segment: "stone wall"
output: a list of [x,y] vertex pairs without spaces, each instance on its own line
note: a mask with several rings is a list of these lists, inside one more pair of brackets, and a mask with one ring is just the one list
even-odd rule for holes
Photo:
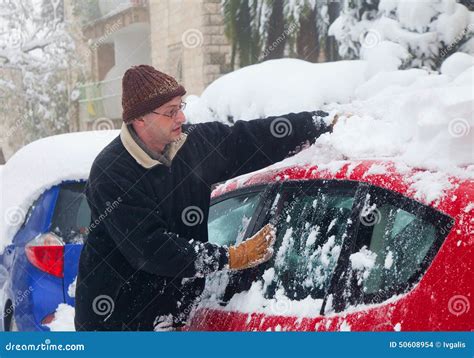
[[149,4],[150,12],[152,63],[158,69],[174,76],[186,87],[188,94],[200,95],[206,86],[223,74],[230,71],[230,59],[231,47],[224,34],[224,21],[222,13],[220,0],[150,0]]

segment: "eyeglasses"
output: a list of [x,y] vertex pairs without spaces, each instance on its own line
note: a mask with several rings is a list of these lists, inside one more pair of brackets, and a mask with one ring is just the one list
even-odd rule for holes
[[186,102],[181,102],[178,109],[174,109],[167,114],[163,113],[159,113],[154,111],[150,112],[152,113],[165,116],[171,118],[175,118],[179,112],[184,110],[186,107]]

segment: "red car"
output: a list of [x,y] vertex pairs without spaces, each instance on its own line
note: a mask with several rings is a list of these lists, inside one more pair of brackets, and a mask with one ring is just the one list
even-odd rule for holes
[[238,272],[220,272],[208,278],[202,299],[192,314],[187,329],[211,331],[256,331],[279,330],[302,331],[336,331],[341,330],[364,331],[467,331],[473,328],[474,317],[470,304],[473,298],[474,180],[446,176],[385,161],[355,161],[346,163],[336,170],[320,169],[315,166],[285,167],[278,169],[269,169],[233,180],[216,188],[213,193],[209,218],[209,237],[212,242],[229,245],[249,236],[270,221],[278,227],[274,258],[258,267]]

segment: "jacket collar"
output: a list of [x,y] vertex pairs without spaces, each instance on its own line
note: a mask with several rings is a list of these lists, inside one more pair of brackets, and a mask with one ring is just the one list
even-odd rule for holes
[[166,146],[163,156],[166,160],[161,161],[151,157],[136,141],[133,137],[128,126],[124,123],[122,123],[120,138],[125,148],[134,159],[144,168],[149,169],[157,165],[171,165],[171,162],[175,156],[186,140],[187,136],[185,133],[182,133],[180,137],[175,141]]

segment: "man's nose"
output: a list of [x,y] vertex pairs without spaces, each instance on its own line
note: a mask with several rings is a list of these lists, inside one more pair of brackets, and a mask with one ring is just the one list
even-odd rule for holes
[[176,122],[181,123],[179,124],[184,124],[186,122],[186,118],[184,112],[181,110],[177,113],[176,118]]

